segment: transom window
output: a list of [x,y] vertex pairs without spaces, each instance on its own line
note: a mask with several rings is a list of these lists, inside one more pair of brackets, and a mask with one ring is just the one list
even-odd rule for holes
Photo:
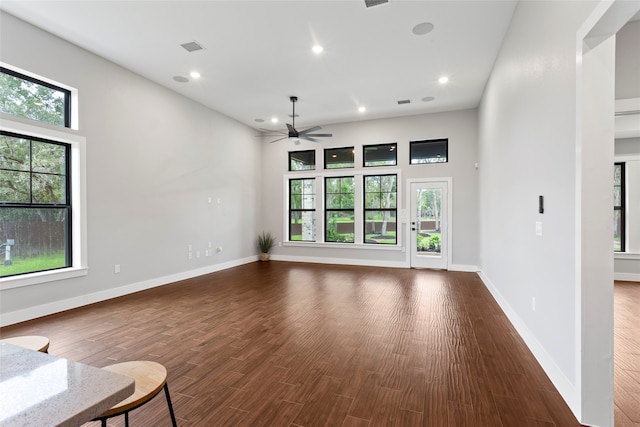
[[315,158],[315,150],[307,150],[301,151],[289,152],[289,171],[315,170],[316,161]]
[[410,143],[410,164],[419,164],[442,163],[448,162],[448,139],[436,139],[432,140],[412,141]]
[[0,66],[0,111],[9,114],[59,126],[71,127],[71,92],[55,85],[30,77]]
[[364,167],[386,166],[397,165],[397,143],[389,143],[391,144],[368,145],[364,146],[363,153]]
[[325,169],[346,168],[354,168],[354,147],[346,147],[342,148],[324,149],[325,165]]
[[0,270],[0,276],[9,276],[68,267],[72,266],[71,253],[71,234],[70,145],[44,139],[2,131],[0,135],[0,252],[3,261]]

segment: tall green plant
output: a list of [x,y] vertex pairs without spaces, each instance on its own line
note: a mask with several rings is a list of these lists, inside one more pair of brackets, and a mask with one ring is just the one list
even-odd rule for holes
[[258,237],[257,245],[261,253],[269,253],[270,249],[276,244],[275,236],[272,236],[270,232],[263,232]]

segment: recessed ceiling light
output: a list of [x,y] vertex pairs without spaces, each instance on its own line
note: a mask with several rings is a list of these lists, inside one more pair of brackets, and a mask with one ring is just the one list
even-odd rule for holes
[[313,46],[312,50],[315,54],[319,54],[323,52],[323,47],[320,45],[317,45]]
[[183,76],[174,76],[173,79],[178,82],[183,83],[189,82],[189,79]]
[[271,120],[272,123],[278,123],[278,119],[277,117],[273,117]]
[[194,79],[198,79],[202,76],[201,75],[200,73],[196,71],[192,71],[190,74],[190,76]]
[[257,118],[253,120],[258,123],[263,123],[264,121],[265,120],[261,118]]
[[436,99],[432,96],[428,96],[421,99],[423,100],[421,101],[426,102],[430,102]]
[[358,109],[358,110],[360,113],[364,113],[366,110],[367,109],[363,106],[360,106]]
[[440,84],[444,84],[448,83],[449,79],[447,76],[443,76],[439,78],[438,81]]
[[423,22],[414,26],[412,30],[413,34],[418,35],[424,35],[429,33],[434,29],[434,25],[431,23],[427,22]]

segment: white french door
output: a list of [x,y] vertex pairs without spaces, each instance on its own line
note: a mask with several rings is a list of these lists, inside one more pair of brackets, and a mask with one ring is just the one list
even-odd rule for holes
[[449,202],[450,180],[435,181],[428,181],[410,182],[410,211],[410,265],[414,268],[448,269],[449,243]]

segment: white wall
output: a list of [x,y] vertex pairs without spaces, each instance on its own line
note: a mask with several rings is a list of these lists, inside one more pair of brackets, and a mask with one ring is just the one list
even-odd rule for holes
[[[601,400],[592,409],[601,416],[596,421],[583,413],[584,392],[598,387],[611,397],[609,384],[583,382],[581,321],[592,313],[581,313],[581,294],[576,288],[580,258],[575,245],[580,236],[576,234],[576,193],[580,191],[576,184],[576,118],[580,112],[577,103],[576,33],[595,7],[595,2],[519,2],[481,103],[479,118],[480,199],[480,258],[481,276],[580,421],[593,424],[609,418],[611,401]],[[605,358],[595,370],[607,377],[610,359]],[[543,195],[545,200],[544,214],[538,214],[538,195]],[[543,236],[536,236],[536,222],[542,222]],[[606,320],[612,308],[604,308],[602,317]]]
[[[86,138],[88,209],[88,276],[1,291],[0,306],[4,324],[183,278],[254,259],[261,199],[258,189],[261,171],[261,146],[254,130],[24,22],[3,12],[0,16],[0,61],[77,88],[79,95],[79,134]],[[205,256],[209,242],[224,249],[221,253]],[[188,244],[193,246],[193,259],[188,259]],[[120,264],[122,273],[114,274],[114,264]]]
[[[323,125],[323,131],[333,133],[333,137],[324,139],[321,144],[306,142],[296,145],[287,140],[270,144],[266,137],[263,150],[264,161],[263,190],[265,203],[264,216],[265,229],[277,234],[280,240],[287,239],[282,220],[288,216],[284,209],[283,195],[284,191],[283,176],[288,173],[288,151],[317,149],[316,160],[318,170],[323,167],[322,153],[324,148],[351,146],[358,147],[355,154],[361,153],[362,145],[398,142],[398,167],[401,171],[401,188],[398,193],[399,209],[407,209],[405,180],[419,178],[453,177],[453,256],[451,269],[466,269],[475,270],[478,262],[477,247],[477,171],[474,166],[477,161],[477,110],[462,111],[328,125]],[[347,248],[341,248],[286,246],[273,248],[273,259],[300,260],[315,262],[367,264],[408,267],[409,251],[391,250]],[[409,165],[409,141],[434,138],[448,138],[449,163],[422,165]],[[345,169],[346,173],[363,171],[361,156],[355,160],[355,169]],[[407,244],[407,228],[403,227],[403,241]],[[365,172],[370,172],[371,168],[366,168]]]
[[640,98],[640,57],[640,20],[627,23],[617,34],[616,37],[616,66],[615,75],[616,79],[615,98],[620,99]]

